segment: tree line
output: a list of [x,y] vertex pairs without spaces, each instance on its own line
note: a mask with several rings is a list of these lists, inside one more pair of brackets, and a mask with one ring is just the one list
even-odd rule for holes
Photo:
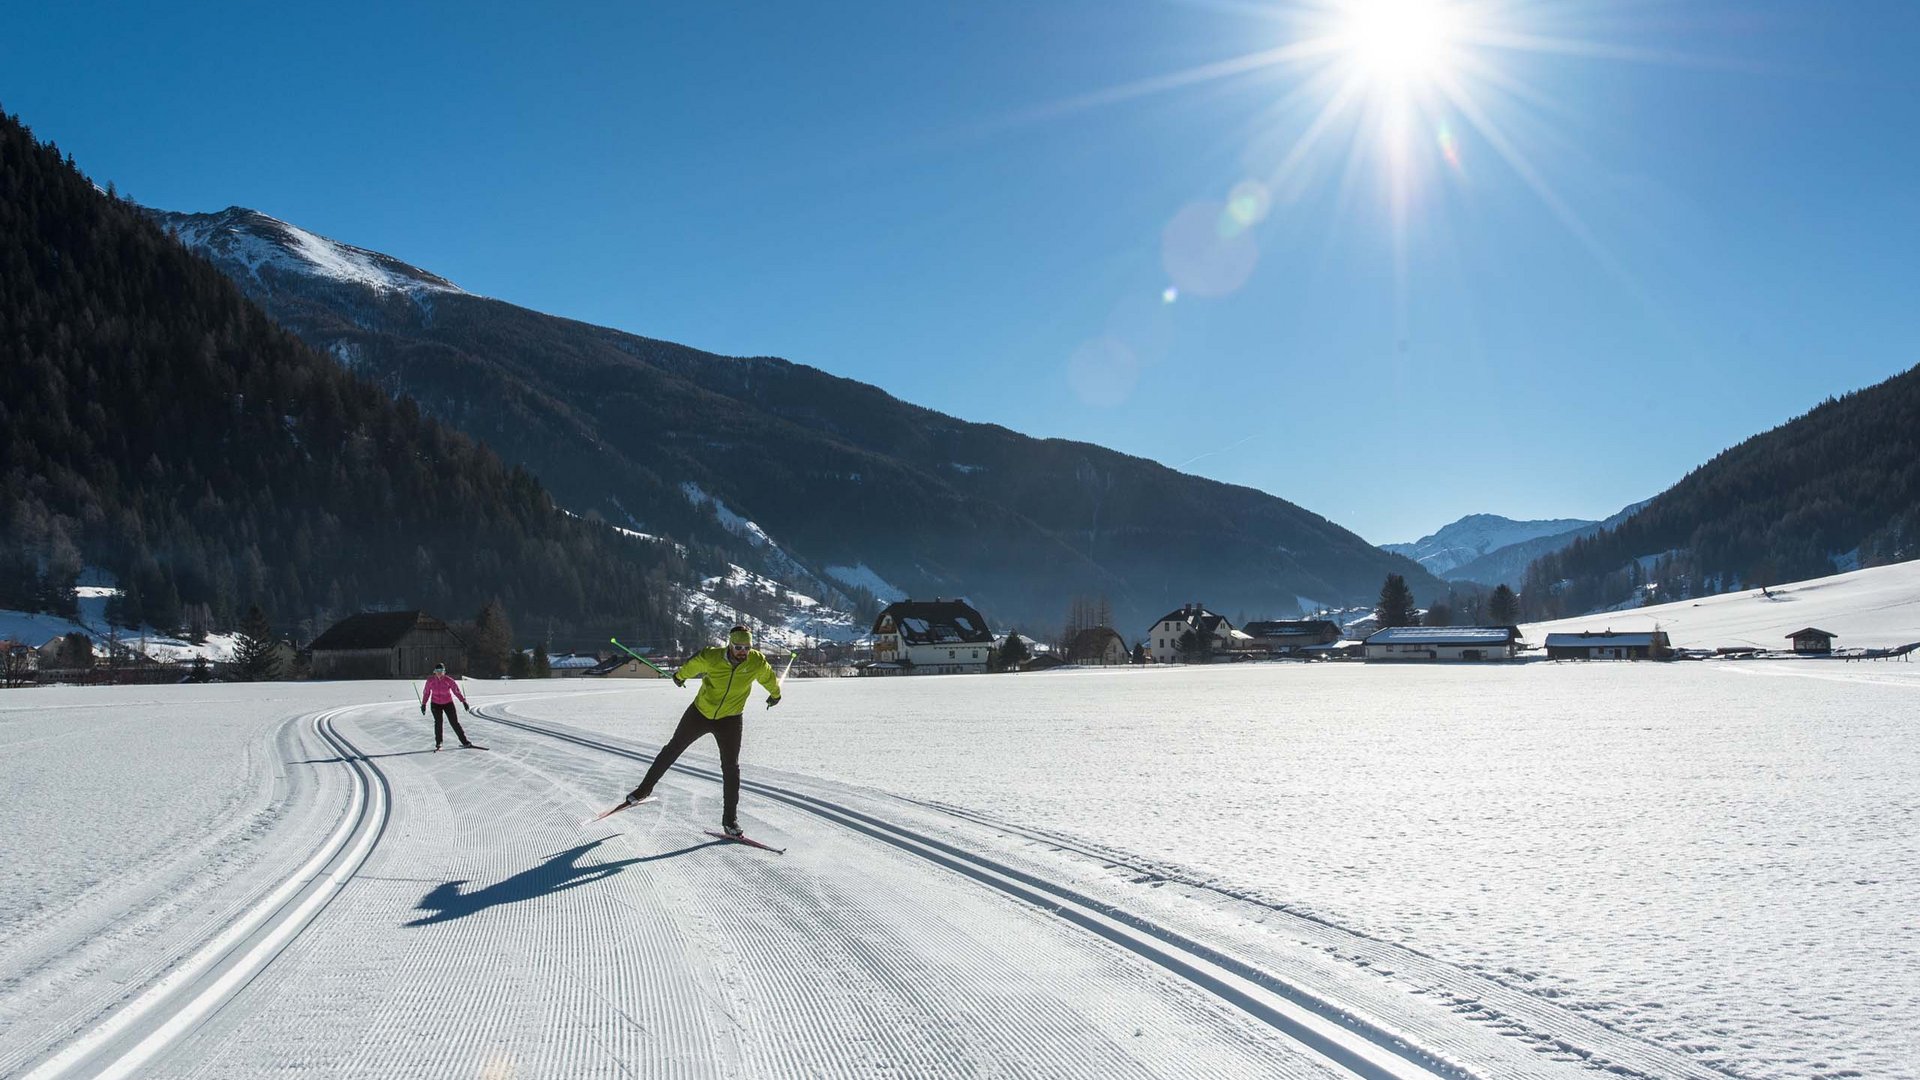
[[670,640],[675,630],[676,590],[690,570],[674,545],[629,539],[563,514],[531,474],[502,464],[490,450],[356,377],[277,327],[214,268],[185,251],[129,203],[96,190],[53,143],[39,143],[15,116],[0,116],[0,606],[73,616],[75,583],[83,567],[107,569],[124,589],[110,617],[121,624],[176,629],[193,620],[230,628],[258,607],[282,630],[315,627],[364,608],[409,606],[442,611],[477,611],[491,598],[580,639],[603,639],[609,631]]

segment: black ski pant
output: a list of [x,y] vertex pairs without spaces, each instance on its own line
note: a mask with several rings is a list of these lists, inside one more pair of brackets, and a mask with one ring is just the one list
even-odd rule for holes
[[630,796],[637,801],[648,796],[675,761],[692,743],[707,734],[713,735],[718,745],[722,765],[724,798],[723,823],[735,823],[739,798],[739,758],[742,740],[743,720],[740,714],[711,719],[701,713],[696,705],[690,705],[681,718],[674,734],[658,753],[640,785]]
[[457,718],[457,710],[454,702],[442,703],[432,703],[431,708],[435,723],[435,734],[436,748],[443,742],[445,724],[451,724],[454,733],[461,745],[468,745],[468,740]]

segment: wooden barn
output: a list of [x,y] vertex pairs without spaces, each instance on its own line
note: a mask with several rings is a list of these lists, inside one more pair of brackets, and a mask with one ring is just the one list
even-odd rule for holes
[[380,678],[425,678],[437,663],[446,663],[449,673],[460,677],[466,670],[465,644],[443,621],[419,611],[362,612],[336,623],[311,644],[313,677],[321,679]]

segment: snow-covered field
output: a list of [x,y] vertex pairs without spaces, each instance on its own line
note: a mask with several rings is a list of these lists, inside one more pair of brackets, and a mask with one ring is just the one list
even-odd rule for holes
[[1791,649],[1788,633],[1811,626],[1837,634],[1835,649],[1887,648],[1920,641],[1920,559],[1810,580],[1690,600],[1577,617],[1522,627],[1524,639],[1538,646],[1549,632],[1666,630],[1675,648],[1755,647],[1773,650]]
[[0,694],[0,836],[0,1075],[259,1076],[1035,1076],[1920,1077],[1920,858],[1912,843],[1920,801],[1920,664],[1760,663],[1463,667],[1275,665],[889,680],[794,680],[780,709],[748,713],[743,824],[785,856],[710,841],[720,802],[711,742],[695,747],[652,804],[582,826],[636,781],[690,694],[666,684],[476,684],[471,733],[493,751],[437,753],[404,683],[39,689]]

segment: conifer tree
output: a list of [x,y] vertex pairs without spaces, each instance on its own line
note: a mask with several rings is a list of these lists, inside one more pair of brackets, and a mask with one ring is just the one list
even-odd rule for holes
[[1494,624],[1503,626],[1516,624],[1520,618],[1520,602],[1513,590],[1503,583],[1494,590],[1489,602],[1489,616]]
[[542,679],[550,678],[552,673],[550,658],[544,641],[536,644],[532,659],[532,677]]
[[241,681],[266,681],[274,679],[280,674],[280,659],[276,652],[276,642],[269,620],[257,604],[249,609],[237,638],[233,667]]
[[482,609],[475,621],[474,639],[468,648],[470,663],[476,676],[484,678],[497,678],[507,674],[512,652],[512,631],[504,606],[496,597]]
[[1396,627],[1418,625],[1418,620],[1413,594],[1402,575],[1389,573],[1386,577],[1380,592],[1375,614],[1378,627],[1382,629]]

